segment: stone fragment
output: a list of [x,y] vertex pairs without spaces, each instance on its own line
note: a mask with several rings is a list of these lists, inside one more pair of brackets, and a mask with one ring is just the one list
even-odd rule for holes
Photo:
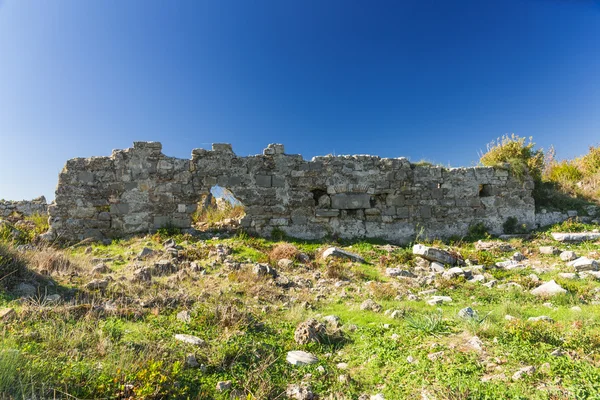
[[437,274],[443,273],[445,270],[445,269],[444,265],[438,262],[434,261],[435,262],[431,262],[429,267],[431,271]]
[[108,287],[109,281],[108,279],[94,279],[86,284],[86,289],[93,290],[104,289]]
[[365,310],[372,311],[378,313],[382,311],[382,306],[371,299],[367,299],[361,304],[360,308],[361,310]]
[[479,337],[475,336],[472,336],[466,343],[466,345],[472,349],[477,351],[479,352],[483,351],[483,343]]
[[465,271],[460,267],[453,267],[446,271],[442,274],[442,277],[446,279],[454,279],[460,277],[464,277],[465,275]]
[[289,363],[296,366],[313,364],[318,362],[318,358],[312,354],[304,351],[298,350],[290,351],[287,353],[286,360]]
[[156,253],[155,251],[147,247],[145,247],[138,253],[137,257],[139,260],[143,260],[151,257],[155,255]]
[[526,258],[523,254],[519,252],[515,252],[512,257],[512,260],[519,262],[525,260]]
[[337,329],[338,328],[341,326],[341,318],[336,315],[328,315],[323,318],[324,321],[330,326]]
[[386,274],[391,277],[407,277],[412,278],[416,277],[416,275],[409,271],[398,268],[386,268]]
[[413,254],[418,255],[430,261],[435,261],[439,262],[443,264],[448,264],[453,265],[457,263],[458,259],[453,255],[447,251],[440,249],[432,247],[425,246],[421,244],[415,244],[413,247]]
[[314,319],[310,319],[299,324],[296,329],[294,335],[294,339],[296,343],[301,344],[307,344],[312,342],[319,343],[327,337],[326,326]]
[[539,251],[541,254],[550,255],[556,255],[561,254],[561,251],[557,248],[553,246],[541,246],[539,247]]
[[278,276],[276,272],[272,267],[267,264],[263,264],[259,263],[253,265],[253,273],[258,276],[264,277],[265,276],[269,276],[273,277]]
[[560,349],[556,349],[549,354],[555,357],[559,357],[564,356],[564,352]]
[[553,280],[545,283],[530,291],[530,293],[536,296],[545,297],[549,297],[568,292]]
[[478,319],[478,313],[470,307],[467,307],[460,310],[459,309],[458,315],[460,318],[467,319]]
[[530,317],[529,316],[528,321],[535,322],[543,321],[553,323],[554,321],[551,317],[543,315],[541,316],[534,317]]
[[578,257],[574,251],[564,251],[560,253],[560,259],[563,261],[572,261],[578,258]]
[[510,244],[502,242],[488,241],[490,242],[480,240],[479,241],[475,243],[475,248],[478,250],[487,250],[485,251],[498,250],[504,252],[514,251],[514,249]]
[[577,272],[586,271],[597,271],[599,266],[597,261],[586,257],[580,257],[575,260],[568,263],[567,264],[568,266],[572,266]]
[[187,323],[191,322],[191,315],[190,311],[186,310],[182,310],[184,311],[180,311],[176,316],[177,320]]
[[436,361],[443,358],[444,354],[444,351],[439,351],[437,352],[431,353],[427,355],[427,358],[432,361]]
[[347,251],[341,249],[336,247],[328,247],[322,254],[322,259],[326,260],[331,257],[340,258],[346,258],[351,260],[355,262],[366,263],[366,261],[362,257],[357,254]]
[[286,391],[286,395],[289,399],[298,400],[312,400],[316,398],[309,385],[302,383],[304,384],[288,384]]
[[202,339],[196,336],[187,334],[175,334],[174,337],[177,340],[186,343],[198,346],[204,346],[206,342]]
[[192,368],[196,368],[200,366],[200,365],[196,358],[195,354],[191,353],[189,354],[187,354],[186,357],[185,363],[187,367]]
[[93,267],[92,271],[92,274],[104,274],[110,272],[110,268],[105,264],[104,263],[100,263]]
[[434,306],[435,305],[440,305],[444,303],[447,303],[452,302],[452,298],[448,296],[433,296],[431,299],[427,300],[427,304],[430,305]]
[[519,380],[525,375],[532,375],[536,370],[534,366],[527,366],[520,369],[513,374],[512,379],[515,380]]
[[283,258],[285,259],[280,259],[277,264],[279,268],[285,269],[289,268],[293,266],[293,261],[289,259]]
[[561,242],[565,242],[576,243],[586,241],[594,241],[600,239],[600,233],[592,232],[585,232],[563,233],[559,233],[553,232],[552,237],[557,241]]
[[219,381],[216,385],[216,390],[219,392],[227,391],[231,389],[232,387],[232,382],[228,380],[229,381]]

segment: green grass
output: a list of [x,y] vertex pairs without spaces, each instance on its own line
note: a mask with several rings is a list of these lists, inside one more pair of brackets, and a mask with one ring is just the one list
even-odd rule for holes
[[[94,244],[61,250],[77,267],[77,274],[59,273],[51,275],[64,300],[55,304],[41,300],[20,302],[17,295],[6,289],[0,291],[0,307],[13,307],[19,316],[0,325],[0,398],[134,398],[229,399],[232,392],[216,392],[217,381],[230,380],[243,399],[282,399],[287,385],[308,379],[314,392],[322,398],[355,398],[380,392],[390,399],[433,397],[441,399],[506,399],[600,398],[600,304],[599,282],[588,279],[569,280],[558,277],[559,272],[570,270],[555,256],[537,256],[537,246],[554,244],[545,233],[538,233],[532,241],[516,240],[509,242],[518,250],[529,253],[529,262],[544,266],[558,265],[557,269],[536,272],[531,268],[506,271],[490,267],[494,262],[510,257],[511,252],[475,250],[474,241],[460,240],[452,243],[451,249],[486,266],[483,272],[487,279],[519,283],[524,289],[490,288],[463,280],[448,281],[438,276],[431,282],[387,277],[384,268],[398,266],[415,271],[416,263],[410,246],[389,248],[379,241],[330,243],[293,240],[289,242],[312,258],[310,263],[279,271],[282,276],[310,281],[310,286],[279,286],[272,278],[255,276],[247,265],[235,271],[210,253],[219,246],[230,249],[231,260],[274,263],[268,256],[281,242],[238,234],[232,238],[203,240],[180,234],[172,236],[181,247],[181,265],[194,261],[205,267],[205,273],[190,273],[190,278],[176,279],[174,275],[156,277],[149,283],[128,282],[137,253],[144,247],[162,250],[163,234],[118,240],[108,244]],[[294,342],[295,326],[309,318],[323,319],[327,314],[340,317],[341,333],[330,327],[328,339],[300,346]],[[114,258],[109,264],[114,279],[106,291],[87,292],[84,287],[91,278],[89,271],[92,258]],[[569,292],[551,299],[539,299],[528,292],[537,284],[528,276],[535,272],[543,281],[554,279]],[[362,255],[369,264],[319,260],[319,250],[333,244]],[[0,247],[5,260],[36,270],[38,260],[29,253],[17,256],[11,244]],[[308,350],[320,360],[309,366],[292,366],[284,360],[289,350]],[[453,302],[435,306],[426,305],[427,294],[413,302],[406,297],[434,287],[437,295],[451,296]],[[591,257],[600,249],[599,242],[557,246]],[[175,333],[195,334],[207,343],[202,347],[175,341]],[[535,365],[537,373],[512,382],[511,376],[524,365]],[[382,312],[360,311],[360,304],[369,297],[383,306]],[[478,311],[478,320],[458,318],[458,310],[468,306]],[[481,352],[467,346],[467,342],[474,334],[484,343]],[[185,358],[192,352],[202,368],[186,367]],[[191,311],[190,323],[179,321],[176,316],[182,309]],[[556,322],[529,322],[528,317],[548,315]],[[569,355],[555,358],[549,354],[558,347]],[[384,310],[400,310],[400,318],[392,319]],[[114,305],[110,312],[103,309],[107,301]],[[491,379],[503,373],[507,381]],[[343,362],[349,366],[343,371],[336,366]],[[439,359],[427,357],[441,351]],[[505,314],[518,318],[507,322]],[[437,241],[431,245],[448,246]]]

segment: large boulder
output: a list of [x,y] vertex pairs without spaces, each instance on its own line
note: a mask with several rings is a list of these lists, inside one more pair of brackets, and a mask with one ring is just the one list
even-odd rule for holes
[[553,280],[550,281],[545,283],[530,291],[532,295],[543,297],[549,297],[568,292]]

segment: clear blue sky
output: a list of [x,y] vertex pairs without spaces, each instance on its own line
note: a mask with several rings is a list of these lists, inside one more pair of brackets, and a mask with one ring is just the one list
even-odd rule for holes
[[259,154],[269,142],[285,143],[287,153],[302,153],[305,158],[326,154],[374,154],[387,157],[407,156],[414,161],[425,159],[453,166],[472,166],[489,141],[507,132],[533,137],[540,148],[554,144],[560,158],[576,157],[600,142],[600,2],[592,0],[353,1],[349,0],[193,0],[187,1],[123,0],[0,0],[0,198],[19,199],[43,195],[53,199],[58,174],[67,159],[80,156],[109,155],[114,148],[127,148],[136,140],[162,141],[164,154],[188,158],[193,148],[210,146],[212,142],[231,142],[237,155]]

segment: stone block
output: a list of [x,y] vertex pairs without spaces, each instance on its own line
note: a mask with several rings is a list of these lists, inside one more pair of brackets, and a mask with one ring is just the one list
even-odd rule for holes
[[370,201],[371,196],[367,194],[343,193],[339,194],[331,195],[332,208],[339,209],[358,209],[371,208]]
[[256,185],[260,187],[271,187],[272,185],[272,176],[270,175],[256,175],[255,180],[256,178]]

